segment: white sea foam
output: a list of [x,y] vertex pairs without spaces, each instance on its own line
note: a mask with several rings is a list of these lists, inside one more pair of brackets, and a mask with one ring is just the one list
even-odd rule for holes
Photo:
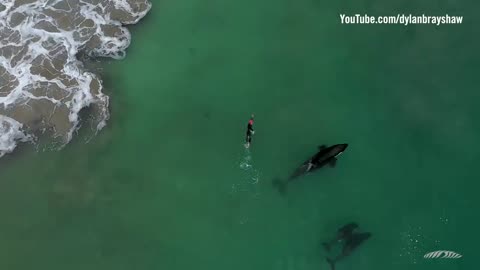
[[102,91],[102,83],[97,75],[84,69],[82,63],[76,58],[79,51],[91,56],[111,57],[118,60],[125,56],[125,52],[131,41],[130,33],[123,25],[134,24],[147,14],[152,5],[146,0],[0,0],[0,152],[0,156],[12,151],[18,141],[33,140],[33,133],[40,129],[50,128],[55,131],[54,136],[63,138],[65,144],[69,142],[79,125],[79,113],[83,108],[95,105],[95,118],[97,130],[103,129],[109,117],[108,107],[109,99]]
[[7,153],[12,152],[15,148],[18,141],[26,142],[32,139],[31,136],[25,134],[22,130],[22,124],[18,122],[11,118],[0,115],[0,158]]

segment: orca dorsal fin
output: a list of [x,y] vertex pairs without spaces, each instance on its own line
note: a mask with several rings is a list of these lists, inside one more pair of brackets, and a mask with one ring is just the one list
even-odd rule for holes
[[331,163],[329,163],[332,168],[336,166],[337,159],[335,158],[334,158],[329,162]]
[[326,145],[321,145],[317,147],[319,148],[317,149],[322,150],[326,148]]

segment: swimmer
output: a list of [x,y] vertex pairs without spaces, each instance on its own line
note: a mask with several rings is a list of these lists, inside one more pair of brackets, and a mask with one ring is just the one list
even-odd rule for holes
[[254,121],[254,115],[252,114],[250,119],[248,123],[246,135],[246,142],[245,147],[248,148],[249,148],[250,144],[251,144],[252,136],[254,133],[253,125]]

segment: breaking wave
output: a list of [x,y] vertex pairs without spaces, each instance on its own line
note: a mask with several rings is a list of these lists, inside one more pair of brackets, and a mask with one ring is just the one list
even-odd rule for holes
[[38,134],[48,133],[65,145],[71,140],[74,132],[79,126],[79,112],[84,108],[88,107],[92,109],[92,118],[97,131],[104,127],[109,117],[109,97],[103,93],[102,81],[97,75],[84,69],[82,62],[76,58],[79,53],[94,57],[108,57],[116,59],[122,59],[131,40],[130,32],[123,25],[135,24],[148,13],[151,7],[149,0],[0,0],[0,157],[12,151],[18,142],[35,141]]

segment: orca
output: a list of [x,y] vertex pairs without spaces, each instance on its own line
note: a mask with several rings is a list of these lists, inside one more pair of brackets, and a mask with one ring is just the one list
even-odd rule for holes
[[345,241],[342,251],[343,252],[334,259],[331,259],[327,257],[326,259],[330,266],[331,270],[335,270],[335,264],[340,260],[346,257],[352,253],[355,249],[372,236],[372,234],[368,232],[363,232],[365,233],[353,233],[346,238]]
[[295,170],[291,175],[286,182],[276,179],[273,180],[273,185],[278,188],[281,193],[284,193],[289,182],[302,176],[306,174],[310,173],[323,167],[326,165],[330,165],[330,167],[336,167],[337,157],[345,151],[349,144],[337,144],[329,147],[324,145],[318,146],[318,152],[306,161]]
[[351,222],[338,229],[336,237],[328,242],[326,242],[322,243],[325,249],[328,251],[330,250],[331,246],[338,242],[343,241],[350,238],[353,234],[355,229],[359,227],[357,223],[353,222]]

